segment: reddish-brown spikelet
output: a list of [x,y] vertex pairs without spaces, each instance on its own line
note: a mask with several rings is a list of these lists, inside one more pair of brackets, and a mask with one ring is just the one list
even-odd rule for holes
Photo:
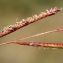
[[25,26],[37,21],[46,17],[51,16],[58,12],[62,10],[62,7],[61,9],[57,9],[57,7],[53,8],[54,9],[51,8],[50,10],[46,10],[46,12],[42,12],[38,15],[34,15],[33,17],[30,17],[26,19],[22,19],[20,22],[16,22],[16,24],[14,25],[12,25],[5,27],[4,28],[0,34],[0,38],[13,32]]
[[[52,10],[52,8],[48,11],[47,9],[46,12],[42,12],[38,15],[39,16],[35,15],[32,17],[26,18],[28,19],[23,19],[19,22],[18,23],[17,20],[15,25],[11,25],[6,27],[2,30],[0,34],[0,38],[15,31],[27,25],[37,21],[48,16],[54,15],[56,13],[62,10],[62,7],[61,9],[57,9],[56,7],[54,8]],[[46,34],[54,32],[59,32],[63,31],[63,27],[62,29],[53,30],[41,33],[30,36],[19,39],[8,42],[4,43],[1,43],[0,46],[8,44],[14,44],[25,45],[30,46],[41,47],[50,48],[54,48],[63,49],[63,44],[61,43],[51,43],[37,42],[21,42],[18,40],[22,40],[34,37]]]
[[16,44],[29,46],[40,47],[50,48],[54,48],[63,49],[63,43],[51,43],[39,42],[19,42],[19,40],[22,40],[30,38],[41,35],[50,33],[55,32],[59,32],[63,31],[63,29],[58,29],[56,30],[49,31],[47,32],[41,33],[34,35],[26,37],[19,39],[8,42],[4,43],[1,43],[0,46],[8,44]]
[[63,44],[61,43],[50,43],[38,42],[22,42],[16,41],[18,42],[13,41],[12,42],[8,42],[0,44],[0,46],[8,44],[17,44],[22,45],[26,46],[24,45],[28,46],[41,47],[50,48],[54,48],[54,49],[58,48],[59,49],[63,49]]
[[49,43],[37,42],[14,42],[15,44],[24,45],[37,47],[43,47],[50,48],[54,48],[63,49],[63,44],[61,43]]

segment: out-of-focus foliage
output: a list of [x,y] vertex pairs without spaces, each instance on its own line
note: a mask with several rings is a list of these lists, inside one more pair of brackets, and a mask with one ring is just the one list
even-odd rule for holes
[[[63,7],[63,0],[0,0],[0,30],[1,30],[5,27],[9,25],[11,25],[15,24],[16,20],[17,17],[19,22],[21,19],[33,16],[35,14],[39,14],[41,12],[46,10],[47,9],[53,8],[56,7],[60,8]],[[0,63],[62,63],[63,61],[63,50],[55,49],[47,49],[43,50],[45,49],[41,47],[42,48],[31,47],[18,45],[12,44],[8,45],[0,46]],[[27,26],[17,31],[6,36],[2,38],[0,38],[0,43],[1,43],[13,40],[24,37],[32,35],[38,33],[47,31],[55,29],[62,28],[63,26],[63,9],[62,11],[53,16],[43,19],[37,22]],[[63,32],[59,32],[61,33],[53,33],[37,37],[28,39],[26,40],[22,40],[26,42],[29,41],[38,42],[36,41],[45,42],[63,42]]]

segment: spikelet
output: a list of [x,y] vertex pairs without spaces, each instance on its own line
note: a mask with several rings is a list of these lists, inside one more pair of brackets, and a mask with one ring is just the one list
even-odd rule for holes
[[15,31],[27,25],[35,22],[46,17],[51,16],[58,12],[62,10],[62,7],[61,9],[57,9],[57,7],[53,8],[54,9],[51,8],[50,10],[46,10],[46,12],[42,12],[38,15],[35,15],[26,19],[22,19],[19,23],[17,20],[19,19],[17,17],[16,22],[14,25],[12,25],[5,27],[4,28],[0,34],[0,38]]

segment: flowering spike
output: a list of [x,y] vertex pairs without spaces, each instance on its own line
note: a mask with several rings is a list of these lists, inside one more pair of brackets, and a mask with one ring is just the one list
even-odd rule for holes
[[30,17],[26,19],[23,19],[19,22],[17,21],[18,17],[16,20],[16,24],[14,25],[8,26],[4,28],[0,34],[0,38],[15,31],[27,25],[37,21],[43,18],[54,15],[56,13],[62,10],[62,7],[61,9],[57,9],[57,7],[53,8],[54,9],[51,8],[50,10],[46,10],[46,12],[42,12],[38,15],[34,15],[33,17]]

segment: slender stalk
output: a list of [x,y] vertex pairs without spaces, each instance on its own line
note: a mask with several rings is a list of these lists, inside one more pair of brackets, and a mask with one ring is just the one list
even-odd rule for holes
[[28,46],[41,47],[50,48],[54,48],[63,49],[63,44],[61,43],[51,43],[39,42],[12,42],[15,44],[24,45]]
[[61,9],[57,9],[56,7],[52,9],[52,7],[50,10],[46,10],[46,12],[42,12],[38,15],[34,15],[33,17],[30,17],[26,19],[22,19],[20,22],[16,22],[16,24],[14,25],[10,25],[6,27],[4,27],[4,28],[1,32],[0,34],[0,38],[13,32],[23,27],[35,22],[46,17],[51,16],[58,12],[62,10],[62,7]]
[[30,38],[36,37],[42,35],[51,33],[56,32],[62,32],[63,31],[63,27],[62,29],[58,29],[45,32],[44,32],[37,34],[30,36],[29,36],[22,38],[15,40],[14,41],[24,40]]
[[54,30],[46,32],[41,33],[34,35],[23,38],[15,40],[9,42],[3,43],[0,44],[0,46],[8,44],[16,44],[29,46],[40,47],[50,48],[54,48],[63,49],[63,43],[52,43],[40,42],[21,42],[23,41],[20,42],[19,40],[22,40],[34,37],[41,35],[50,33],[55,32],[59,32],[63,31],[63,29],[56,29],[58,30]]
[[22,42],[16,41],[18,42],[13,41],[12,42],[8,42],[0,44],[0,46],[8,44],[17,44],[22,45],[26,46],[24,45],[28,46],[41,47],[50,48],[54,48],[63,49],[63,43],[52,43],[40,42]]

